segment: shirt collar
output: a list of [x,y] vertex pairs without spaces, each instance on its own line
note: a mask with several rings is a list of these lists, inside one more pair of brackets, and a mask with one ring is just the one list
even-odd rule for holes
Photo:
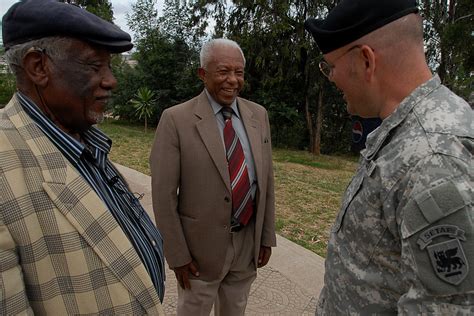
[[92,153],[95,160],[98,160],[100,154],[107,156],[110,152],[112,144],[112,140],[109,138],[101,131],[93,125],[90,129],[84,132],[82,136],[85,142],[87,147]]
[[59,149],[67,149],[68,153],[74,160],[79,160],[87,148],[96,160],[100,151],[106,155],[110,152],[112,141],[102,132],[94,126],[91,127],[81,135],[84,140],[85,145],[80,142],[62,130],[47,117],[30,98],[18,91],[17,94],[18,98],[22,107],[38,126]]
[[[208,100],[212,108],[215,115],[217,115],[221,110],[223,106],[216,102],[210,94],[206,88],[205,90],[206,94],[208,98]],[[240,113],[238,109],[237,103],[237,99],[234,99],[234,100],[231,105],[232,110],[233,110],[235,115],[240,119]]]

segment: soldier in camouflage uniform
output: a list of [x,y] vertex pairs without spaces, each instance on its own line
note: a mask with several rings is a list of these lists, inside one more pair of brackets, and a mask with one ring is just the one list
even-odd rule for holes
[[384,122],[368,136],[365,150],[361,152],[360,165],[344,196],[339,214],[331,231],[326,262],[325,285],[321,293],[316,315],[372,315],[388,314],[415,315],[474,315],[474,114],[467,103],[441,84],[439,77],[431,74],[424,57],[422,23],[414,0],[370,0],[350,1],[342,0],[324,20],[308,19],[304,25],[311,33],[325,56],[320,65],[321,71],[343,91],[349,113],[366,117],[380,117]]

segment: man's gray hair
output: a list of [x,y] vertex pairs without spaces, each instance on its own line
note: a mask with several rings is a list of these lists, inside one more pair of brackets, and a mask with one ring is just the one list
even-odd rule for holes
[[67,37],[54,36],[52,37],[47,37],[12,46],[11,48],[6,51],[5,56],[6,61],[10,68],[13,74],[17,77],[19,72],[23,67],[23,59],[28,52],[32,49],[42,50],[46,52],[49,56],[53,58],[62,59],[67,58],[69,49],[72,43],[72,39]]
[[205,68],[208,64],[210,60],[212,53],[213,49],[216,47],[228,47],[235,48],[239,50],[242,56],[244,63],[244,67],[246,61],[242,50],[239,45],[235,41],[227,39],[221,38],[217,38],[219,39],[213,39],[209,41],[204,44],[203,45],[200,52],[200,64],[201,68]]

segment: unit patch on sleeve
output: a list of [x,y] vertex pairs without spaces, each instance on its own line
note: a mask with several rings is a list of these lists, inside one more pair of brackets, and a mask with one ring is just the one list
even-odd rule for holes
[[[422,251],[426,248],[435,273],[443,281],[453,285],[457,285],[463,281],[468,274],[469,268],[464,251],[460,242],[466,240],[464,231],[453,225],[440,225],[431,227],[421,233],[417,242],[417,243]],[[448,236],[449,240],[432,244],[434,239],[443,236]]]

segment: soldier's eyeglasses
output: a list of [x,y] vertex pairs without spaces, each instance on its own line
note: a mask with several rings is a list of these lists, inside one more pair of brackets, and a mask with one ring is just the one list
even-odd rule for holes
[[360,45],[355,45],[350,48],[345,52],[334,60],[332,64],[325,61],[324,60],[319,63],[319,68],[323,75],[329,79],[332,75],[333,70],[335,67],[335,62],[347,54],[351,51],[356,48],[360,48],[362,46]]

